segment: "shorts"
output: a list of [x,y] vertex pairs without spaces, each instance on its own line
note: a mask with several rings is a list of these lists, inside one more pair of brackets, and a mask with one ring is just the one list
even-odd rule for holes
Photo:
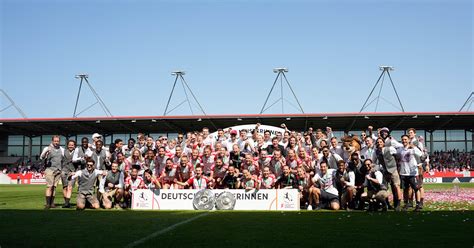
[[99,204],[99,202],[96,196],[92,194],[88,194],[78,193],[77,196],[77,205],[86,205],[86,202],[90,203],[91,205],[98,204]]
[[386,190],[372,191],[369,190],[367,193],[369,199],[375,198],[376,199],[380,201],[382,201],[386,199],[389,195],[387,191]]
[[62,171],[61,174],[61,179],[63,187],[64,188],[68,186],[74,187],[74,186],[76,179],[72,179],[69,175],[69,172]]
[[45,176],[47,187],[57,187],[59,181],[61,177],[61,171],[59,170],[54,170],[50,168],[47,168],[45,171]]
[[321,203],[327,206],[327,208],[329,204],[333,202],[339,202],[339,198],[338,195],[333,194],[328,192],[324,190],[320,190],[321,193],[320,198]]
[[400,177],[398,171],[393,172],[395,173],[387,173],[389,172],[384,173],[384,180],[388,182],[391,186],[392,185],[400,187],[401,182],[400,181]]
[[118,190],[116,187],[115,189],[107,191],[101,194],[100,199],[102,201],[104,201],[104,199],[109,199],[107,200],[114,199],[114,197],[115,197]]
[[401,180],[403,184],[404,189],[408,189],[410,186],[414,191],[418,191],[419,187],[418,178],[418,176],[401,176]]

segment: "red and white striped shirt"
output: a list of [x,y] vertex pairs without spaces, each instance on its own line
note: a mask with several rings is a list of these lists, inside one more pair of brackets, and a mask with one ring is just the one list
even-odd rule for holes
[[134,181],[131,177],[132,176],[128,176],[125,181],[126,188],[128,186],[130,186],[130,189],[133,191],[142,187],[144,182],[142,177],[138,176],[137,177]]
[[208,183],[209,183],[208,179],[204,177],[200,177],[198,180],[196,177],[191,177],[186,183],[194,189],[206,189],[208,187]]

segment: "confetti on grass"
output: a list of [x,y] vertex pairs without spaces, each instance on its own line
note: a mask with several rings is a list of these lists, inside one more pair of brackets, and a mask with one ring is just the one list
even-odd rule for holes
[[473,208],[474,204],[474,188],[463,188],[457,190],[457,193],[454,189],[442,190],[427,190],[424,197],[426,205],[430,210],[447,210],[451,211],[468,210]]

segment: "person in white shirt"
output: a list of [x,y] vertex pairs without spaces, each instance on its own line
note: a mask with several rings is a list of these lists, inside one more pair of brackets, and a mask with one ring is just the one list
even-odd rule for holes
[[247,137],[247,130],[244,129],[240,131],[240,138],[237,143],[238,144],[241,151],[245,153],[252,153],[253,151],[254,146],[254,142],[251,138]]
[[[418,163],[422,163],[422,165],[419,169],[419,173],[418,177],[420,196],[420,207],[423,208],[424,202],[424,198],[423,177],[423,172],[425,171],[429,171],[429,155],[427,150],[425,147],[424,140],[422,136],[417,137],[416,133],[416,129],[410,127],[407,131],[408,137],[409,135],[410,143],[412,144],[421,151],[422,151],[423,154],[419,159]],[[409,198],[412,199],[413,197],[413,193],[414,192],[410,191]]]
[[366,159],[370,159],[373,161],[377,160],[376,159],[376,154],[375,150],[374,141],[371,137],[366,137],[364,141],[365,141],[365,145],[364,148],[361,149],[360,154],[361,160],[363,161]]
[[323,162],[323,161],[327,163],[329,169],[336,169],[337,167],[337,161],[342,160],[344,160],[340,156],[336,154],[332,154],[327,146],[324,146],[322,149],[322,156],[319,156],[319,163]]
[[401,180],[404,187],[404,199],[405,205],[403,209],[406,210],[408,209],[408,194],[410,186],[415,193],[416,199],[416,204],[415,211],[421,210],[418,180],[418,166],[422,165],[417,163],[417,157],[422,156],[422,152],[418,149],[411,143],[410,145],[409,136],[403,134],[402,139],[403,146],[397,150],[397,155],[399,158]]
[[45,201],[46,199],[45,209],[55,208],[54,199],[56,190],[55,190],[61,177],[62,163],[64,159],[65,149],[60,146],[60,136],[55,135],[52,137],[52,141],[50,145],[44,148],[40,156],[40,159],[43,160],[46,168],[45,173],[46,182]]
[[204,146],[209,146],[213,147],[214,143],[214,141],[210,135],[209,134],[209,128],[205,127],[202,129],[202,133]]
[[334,210],[338,210],[340,207],[338,198],[338,191],[334,185],[335,169],[328,169],[327,163],[323,160],[320,164],[320,172],[315,174],[316,175],[312,178],[312,182],[318,187],[310,187],[310,197],[313,196],[314,201],[317,205],[315,209],[317,210],[321,208],[328,208]]
[[364,142],[367,137],[367,133],[364,131],[362,131],[360,135],[360,140],[362,141],[361,144],[361,149],[365,148],[366,147],[366,143]]
[[332,137],[330,141],[331,146],[330,147],[330,151],[332,154],[336,154],[343,158],[344,154],[344,150],[338,145],[338,141],[336,137]]
[[228,151],[232,151],[234,145],[237,144],[238,141],[237,136],[238,133],[237,130],[230,130],[230,138],[226,140],[225,144],[227,148]]
[[[214,149],[216,145],[218,143],[220,143],[226,146],[227,145],[226,143],[228,138],[227,138],[223,129],[218,129],[217,132],[217,137],[214,138],[214,142],[213,147]],[[215,150],[217,150],[216,148]]]
[[385,146],[387,147],[392,146],[397,149],[398,148],[402,147],[403,145],[390,135],[390,130],[387,128],[385,127],[380,129],[380,134],[381,138],[385,141]]
[[83,137],[81,140],[81,146],[76,147],[76,148],[73,155],[73,163],[77,163],[81,165],[79,169],[84,169],[86,164],[86,158],[92,156],[92,151],[90,147],[89,146],[89,141],[87,137]]

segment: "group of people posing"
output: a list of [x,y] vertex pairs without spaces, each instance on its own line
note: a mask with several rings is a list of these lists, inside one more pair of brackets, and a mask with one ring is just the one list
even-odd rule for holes
[[[46,164],[45,176],[47,184],[45,208],[54,208],[55,190],[60,179],[62,183],[65,208],[71,207],[70,202],[72,191],[77,181],[77,209],[92,208],[129,208],[133,192],[138,189],[257,189],[294,188],[300,192],[301,207],[308,209],[366,209],[371,211],[393,209],[400,212],[402,200],[404,210],[414,206],[416,211],[423,208],[423,170],[429,170],[429,159],[421,137],[417,137],[415,129],[411,128],[398,140],[391,136],[388,128],[373,130],[371,126],[359,135],[336,137],[329,126],[324,130],[311,128],[304,132],[291,131],[283,124],[284,132],[272,136],[270,131],[258,132],[260,123],[252,130],[217,130],[217,135],[211,135],[207,127],[198,132],[189,132],[169,141],[167,136],[153,137],[139,134],[136,140],[132,138],[126,141],[117,138],[109,147],[105,147],[100,134],[95,133],[90,140],[84,136],[78,146],[74,140],[68,140],[65,148],[60,146],[60,136],[53,136],[51,144],[43,149],[40,157]],[[389,200],[389,186],[393,196],[393,206]]]

